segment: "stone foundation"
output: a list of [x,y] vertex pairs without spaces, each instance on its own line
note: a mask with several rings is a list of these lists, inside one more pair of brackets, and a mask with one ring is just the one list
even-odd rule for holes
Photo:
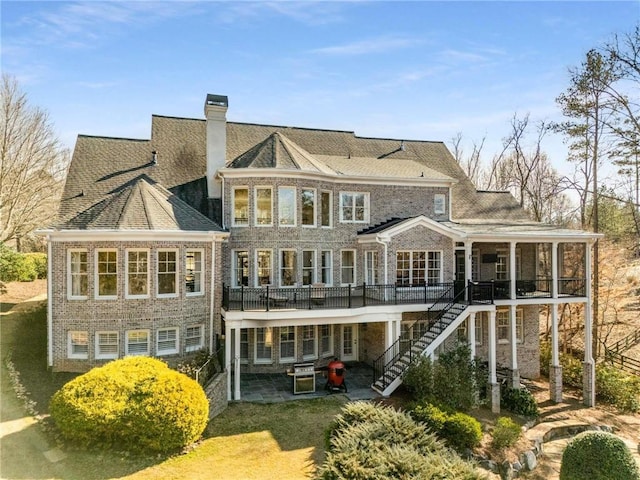
[[583,362],[583,402],[585,406],[591,407],[595,406],[595,364],[592,362]]
[[491,388],[491,408],[493,413],[500,413],[500,384],[496,383],[492,383],[494,384],[490,384]]
[[520,373],[518,369],[512,369],[514,370],[510,370],[509,377],[509,384],[512,388],[516,389],[520,388]]
[[562,366],[556,366],[550,365],[549,370],[549,379],[550,397],[551,401],[557,403],[561,403],[563,400],[563,394],[562,371]]

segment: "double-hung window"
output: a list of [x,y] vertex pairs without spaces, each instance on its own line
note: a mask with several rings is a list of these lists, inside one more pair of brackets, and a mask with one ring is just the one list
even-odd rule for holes
[[273,334],[272,327],[261,327],[255,329],[255,363],[272,363]]
[[345,285],[355,284],[356,275],[355,254],[355,250],[341,250],[341,283]]
[[497,252],[497,259],[495,267],[496,280],[509,280],[509,258],[508,251],[500,248]]
[[179,340],[178,329],[174,327],[170,328],[162,328],[157,330],[157,336],[156,351],[158,356],[174,354],[179,353]]
[[232,191],[233,198],[232,201],[233,208],[232,213],[233,217],[232,222],[232,226],[247,226],[249,223],[249,189],[246,187],[235,187]]
[[249,329],[240,329],[240,350],[239,354],[241,363],[248,363],[249,357]]
[[68,331],[68,358],[77,359],[88,359],[88,331]]
[[443,194],[435,194],[434,197],[434,214],[439,214],[437,215],[445,214],[446,212],[446,196]]
[[508,343],[509,339],[509,309],[500,309],[496,311],[496,326],[498,342],[501,343]]
[[280,359],[280,363],[291,362],[295,361],[296,354],[295,347],[295,335],[296,327],[292,326],[285,327],[279,327],[279,339]]
[[149,330],[132,330],[126,332],[126,354],[131,356],[142,355],[140,356],[149,355],[150,350],[149,339]]
[[256,250],[257,260],[257,285],[259,286],[271,284],[273,283],[272,272],[272,266],[273,262],[272,257],[272,250]]
[[314,360],[318,358],[318,350],[317,331],[317,327],[314,325],[304,325],[302,328],[302,337],[303,360]]
[[178,249],[167,250],[158,250],[157,255],[157,297],[176,297],[178,294]]
[[315,267],[316,263],[316,250],[303,250],[302,255],[302,285],[310,285],[316,282],[316,271]]
[[304,188],[301,191],[301,222],[302,226],[312,227],[316,227],[316,189]]
[[126,284],[126,298],[146,298],[149,294],[149,251],[140,249],[127,249]]
[[113,299],[117,298],[118,288],[117,290],[118,278],[118,256],[116,250],[96,250],[96,298],[109,299]]
[[196,250],[187,250],[185,260],[185,290],[187,296],[195,296],[204,294],[204,251],[200,249]]
[[280,257],[280,286],[295,286],[298,281],[297,272],[297,252],[294,250],[282,250]]
[[196,351],[202,349],[204,345],[203,344],[204,330],[202,325],[192,325],[186,327],[185,332],[185,351],[188,352]]
[[119,339],[118,332],[112,331],[100,331],[95,333],[95,359],[113,359],[118,358],[119,350]]
[[328,286],[333,284],[333,275],[332,271],[333,267],[332,252],[331,250],[321,250],[321,266],[320,264],[321,271],[321,282]]
[[378,278],[378,252],[374,250],[370,251],[366,251],[365,254],[365,282],[369,285],[376,285],[379,283]]
[[273,209],[272,204],[272,187],[256,187],[255,192],[255,226],[271,226],[272,224]]
[[442,283],[442,253],[439,251],[428,251],[427,254],[427,285],[433,285]]
[[234,287],[248,286],[249,276],[249,260],[248,251],[244,250],[237,250],[233,252],[233,277],[232,281]]
[[87,250],[74,249],[68,251],[67,287],[68,291],[68,299],[74,300],[77,299],[86,299],[88,296],[88,255]]
[[320,335],[320,351],[322,356],[325,357],[333,355],[333,325],[319,325]]
[[296,226],[296,187],[278,187],[278,221],[280,226]]
[[340,192],[340,221],[344,223],[365,223],[369,221],[369,193],[359,192]]
[[322,191],[320,195],[320,213],[321,227],[328,228],[332,226],[333,208],[332,195],[332,191]]

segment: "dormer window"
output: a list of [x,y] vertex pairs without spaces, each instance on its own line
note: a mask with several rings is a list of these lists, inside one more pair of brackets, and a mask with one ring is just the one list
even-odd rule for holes
[[435,194],[434,197],[434,214],[445,214],[446,212],[446,196],[443,194]]

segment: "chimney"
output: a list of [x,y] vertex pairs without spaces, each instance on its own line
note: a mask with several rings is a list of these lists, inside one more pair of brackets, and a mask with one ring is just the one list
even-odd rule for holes
[[207,171],[206,169],[208,194],[209,198],[222,198],[222,189],[221,180],[215,178],[218,169],[223,168],[226,163],[226,114],[228,106],[228,100],[227,96],[207,94],[204,110],[206,121]]

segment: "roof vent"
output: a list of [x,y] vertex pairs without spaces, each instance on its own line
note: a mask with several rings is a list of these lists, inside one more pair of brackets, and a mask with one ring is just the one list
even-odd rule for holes
[[406,141],[402,140],[399,148],[401,151],[405,151],[405,142]]
[[157,165],[158,154],[155,150],[151,152],[152,154],[152,160],[151,162],[153,166]]

